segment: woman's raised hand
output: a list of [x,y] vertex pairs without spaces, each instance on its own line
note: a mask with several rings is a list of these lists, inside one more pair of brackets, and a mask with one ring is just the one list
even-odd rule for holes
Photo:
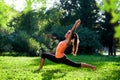
[[81,21],[79,18],[78,21],[77,19],[75,23],[77,27],[80,25]]
[[74,32],[79,26],[81,22],[81,20],[80,19],[76,20],[76,21],[71,30],[71,32]]

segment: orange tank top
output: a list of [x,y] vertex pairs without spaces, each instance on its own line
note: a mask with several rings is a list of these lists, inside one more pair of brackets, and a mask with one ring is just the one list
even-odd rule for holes
[[65,53],[64,55],[64,52],[67,47],[67,45],[65,41],[61,41],[58,45],[56,49],[55,57],[58,58],[60,58],[64,57]]

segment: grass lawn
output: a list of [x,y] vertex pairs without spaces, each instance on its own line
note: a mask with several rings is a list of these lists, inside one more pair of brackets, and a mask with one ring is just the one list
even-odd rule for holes
[[43,70],[39,71],[37,71],[37,70],[39,66],[39,57],[11,57],[1,56],[0,59],[0,80],[120,80],[120,56],[106,56],[88,55],[78,55],[75,57],[71,55],[67,55],[68,57],[69,58],[73,60],[73,61],[82,62],[88,63],[96,66],[97,68],[97,70],[95,71],[90,70],[92,69],[80,68],[76,68],[72,67],[62,64],[57,64],[52,62],[48,60],[46,60]]

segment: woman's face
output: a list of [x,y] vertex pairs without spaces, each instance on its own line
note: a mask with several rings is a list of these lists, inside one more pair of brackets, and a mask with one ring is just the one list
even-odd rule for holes
[[69,35],[71,31],[72,30],[67,30],[69,31],[65,34],[65,38],[67,38]]

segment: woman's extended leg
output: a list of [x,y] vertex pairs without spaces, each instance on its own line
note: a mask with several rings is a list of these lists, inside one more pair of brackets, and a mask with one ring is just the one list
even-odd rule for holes
[[87,68],[91,68],[92,70],[96,70],[96,67],[92,65],[84,63],[81,63],[81,67]]
[[63,63],[67,65],[69,65],[75,67],[80,67],[89,68],[93,70],[96,70],[96,67],[89,64],[84,63],[80,63],[74,62],[69,59],[65,57],[62,62]]

